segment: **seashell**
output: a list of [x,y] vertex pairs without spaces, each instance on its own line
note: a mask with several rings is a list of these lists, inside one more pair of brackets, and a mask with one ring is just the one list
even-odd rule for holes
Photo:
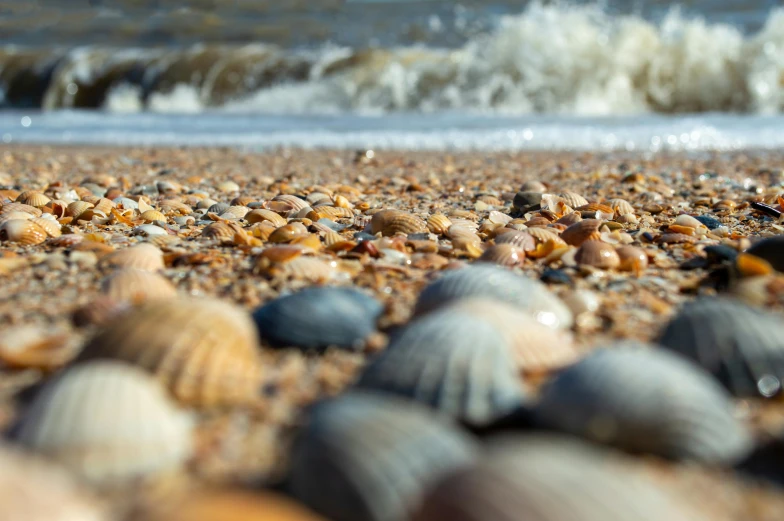
[[155,210],[147,210],[140,215],[141,219],[148,223],[151,223],[157,221],[161,221],[166,222],[167,220],[166,216],[162,212]]
[[384,209],[373,214],[370,224],[370,230],[372,234],[381,233],[383,229],[388,225],[388,221],[393,217],[404,213],[394,209]]
[[93,326],[103,326],[121,314],[126,312],[132,306],[127,302],[118,302],[104,295],[100,295],[95,298],[91,299],[89,303],[76,309],[73,313],[71,318],[74,325],[78,327]]
[[552,242],[556,246],[566,246],[567,243],[563,240],[557,232],[550,228],[531,228],[524,231],[534,238],[539,243],[545,243]]
[[272,223],[268,221],[263,221],[252,225],[245,230],[254,237],[258,238],[264,241],[268,240],[269,237],[276,229]]
[[73,234],[66,234],[59,237],[52,238],[48,240],[48,244],[57,247],[70,247],[82,242],[85,238],[81,235]]
[[56,465],[22,452],[3,444],[0,448],[0,488],[3,492],[3,500],[0,504],[0,519],[8,521],[107,521],[109,518],[99,505],[85,492],[65,470]]
[[476,265],[448,272],[426,287],[420,294],[415,307],[414,315],[421,315],[463,298],[480,297],[511,304],[535,318],[539,322],[552,328],[569,328],[572,324],[572,316],[568,308],[539,281],[522,276],[506,269],[490,265]]
[[89,341],[80,356],[80,360],[111,359],[129,362],[154,374],[176,399],[185,404],[206,407],[253,403],[258,398],[261,382],[261,365],[257,346],[258,340],[255,327],[243,309],[217,300],[205,299],[164,299],[145,302],[110,322]]
[[536,246],[536,239],[530,234],[526,232],[513,230],[496,236],[495,241],[496,244],[510,244],[526,252],[535,250]]
[[662,521],[707,521],[702,516],[696,515],[691,506],[647,476],[632,468],[617,456],[574,440],[528,435],[499,440],[493,444],[489,455],[473,465],[459,468],[442,477],[429,490],[411,521],[511,521],[515,520],[550,521],[580,520],[589,521]]
[[30,222],[33,222],[45,231],[48,237],[53,238],[59,237],[61,234],[61,225],[56,220],[40,217],[31,219]]
[[262,251],[257,260],[260,268],[264,268],[271,264],[287,262],[303,254],[305,249],[299,246],[289,245],[269,246]]
[[317,221],[323,218],[332,219],[350,218],[354,217],[354,213],[350,209],[330,206],[320,206],[315,209],[307,213],[306,217],[316,222]]
[[698,238],[694,236],[681,233],[664,233],[656,239],[656,242],[663,244],[681,244],[686,243],[686,244],[698,242]]
[[477,425],[484,424],[510,412],[523,402],[524,395],[511,353],[511,348],[504,337],[490,323],[453,308],[446,308],[415,320],[407,325],[390,343],[386,350],[366,367],[356,384],[359,388],[399,395],[429,406],[456,419]]
[[280,227],[273,231],[269,236],[268,241],[274,243],[286,243],[291,241],[296,238],[306,236],[309,234],[306,227],[301,223],[291,223]]
[[779,394],[784,380],[784,344],[780,341],[784,333],[780,317],[757,308],[753,308],[732,300],[703,298],[685,305],[666,327],[658,340],[660,344],[698,363],[712,374],[736,396],[742,397],[760,395],[766,398]]
[[35,245],[43,243],[47,238],[47,232],[31,220],[25,220],[15,219],[4,222],[0,227],[0,241],[10,241],[25,246]]
[[159,226],[151,224],[144,224],[134,228],[130,235],[134,236],[139,235],[146,237],[153,237],[168,236],[167,231]]
[[455,248],[464,248],[466,244],[481,244],[481,239],[473,229],[458,225],[452,224],[447,231],[447,236]]
[[16,211],[0,214],[0,225],[6,222],[14,220],[31,220],[37,218],[28,213]]
[[632,205],[627,201],[623,199],[616,199],[607,200],[605,204],[611,208],[614,212],[618,216],[630,214],[634,214],[635,211]]
[[232,181],[225,181],[216,185],[215,187],[218,191],[223,193],[236,192],[240,191],[240,186],[236,183]]
[[639,218],[634,214],[628,213],[630,214],[622,214],[616,218],[616,222],[624,224],[635,224],[639,223]]
[[32,191],[26,191],[21,194],[16,198],[16,202],[31,206],[37,208],[41,208],[47,205],[51,200],[49,197],[40,192]]
[[172,217],[172,221],[179,226],[191,226],[195,224],[195,218],[191,216],[181,216],[177,215],[179,216]]
[[58,462],[96,486],[117,484],[179,466],[191,455],[191,420],[175,409],[153,379],[140,370],[126,364],[115,362],[95,362],[73,367],[45,386],[36,397],[20,423],[16,438],[19,443]]
[[548,226],[551,222],[550,220],[544,217],[540,216],[536,216],[525,222],[525,225],[530,228],[535,227],[544,227]]
[[296,499],[334,521],[406,521],[418,505],[426,488],[442,475],[468,464],[476,457],[478,449],[470,438],[426,409],[410,402],[373,394],[352,392],[336,399],[319,403],[311,409],[307,425],[300,433],[293,447],[288,488]]
[[[219,204],[218,202],[210,198],[206,198],[199,201],[196,205],[196,209],[201,210],[205,210],[208,212],[210,212],[214,205]],[[225,206],[218,209],[221,211],[227,209],[228,205]],[[214,213],[216,212],[211,212]]]
[[[488,217],[488,221],[492,223],[500,224],[504,225],[509,223],[513,218],[507,214],[494,210],[489,213]],[[428,228],[430,228],[429,223],[428,219]]]
[[575,208],[575,211],[590,213],[599,213],[604,214],[610,219],[615,213],[614,208],[608,205],[599,203],[588,203]]
[[529,315],[508,304],[483,298],[460,299],[446,308],[464,313],[489,323],[506,339],[511,351],[512,358],[519,371],[529,374],[538,374],[561,368],[574,362],[577,358],[571,334],[542,325]]
[[254,311],[253,316],[261,339],[276,347],[298,347],[304,350],[320,350],[332,346],[355,350],[363,348],[366,340],[376,329],[376,321],[382,311],[382,306],[372,297],[355,289],[334,287],[313,287],[275,299]]
[[753,255],[766,261],[777,271],[784,272],[784,235],[779,235],[767,238],[754,243],[745,253]]
[[421,219],[414,215],[401,212],[388,218],[381,230],[382,236],[393,236],[400,233],[408,235],[411,234],[426,232],[427,228],[426,223]]
[[237,220],[242,219],[250,212],[250,208],[243,206],[230,206],[229,208],[220,214],[220,218],[227,219]]
[[235,198],[230,202],[230,206],[243,206],[247,207],[251,203],[257,202],[257,198],[246,196],[239,196]]
[[60,368],[72,360],[78,353],[80,346],[64,332],[42,327],[35,325],[5,327],[0,334],[0,360],[5,367],[16,368],[32,368],[50,371]]
[[173,501],[156,502],[153,507],[128,521],[301,521],[327,521],[285,496],[267,491],[259,491],[247,492],[227,490],[200,490],[185,495]]
[[543,193],[538,191],[521,191],[516,193],[513,200],[513,207],[522,214],[539,209],[543,198]]
[[[73,221],[77,221],[84,216],[87,211],[94,208],[94,204],[83,201],[74,201],[68,205],[67,210],[67,215],[73,217]],[[89,216],[92,218],[92,215]]]
[[230,205],[226,203],[215,203],[207,208],[207,213],[214,213],[219,215],[228,210]]
[[322,202],[326,201],[331,203],[332,201],[331,195],[326,193],[320,192],[312,192],[306,197],[306,201],[312,205]]
[[560,238],[568,245],[579,246],[586,241],[593,240],[599,240],[601,236],[599,230],[604,222],[597,219],[584,219],[569,226],[560,234]]
[[329,263],[318,258],[301,256],[281,264],[272,266],[267,270],[267,274],[276,278],[290,279],[304,281],[321,284],[331,281],[336,276],[335,266],[334,262]]
[[350,242],[347,238],[343,236],[336,232],[330,230],[325,233],[323,237],[325,246],[328,248],[343,243]]
[[648,265],[648,257],[644,249],[627,245],[622,245],[615,249],[620,261],[618,268],[623,271],[631,271],[639,273],[645,270]]
[[706,228],[702,223],[692,216],[685,214],[680,214],[675,220],[674,224],[679,226],[686,227],[694,229],[702,229]]
[[188,215],[192,213],[191,207],[184,203],[176,200],[168,199],[169,200],[164,200],[159,203],[160,212],[161,212],[167,215],[172,214],[183,216]]
[[584,242],[577,250],[575,254],[575,260],[578,264],[590,266],[601,269],[617,269],[620,265],[620,259],[618,254],[612,245],[596,240],[590,240]]
[[221,222],[216,222],[207,226],[202,230],[201,237],[216,240],[222,243],[231,243],[234,239],[234,237],[237,232],[237,228],[227,223]]
[[743,277],[754,277],[774,274],[774,270],[770,263],[759,257],[746,253],[739,253],[735,260],[735,267],[738,274]]
[[136,304],[149,300],[171,298],[177,295],[176,289],[169,280],[153,272],[130,268],[118,270],[104,280],[102,284],[102,292],[109,297],[118,302],[130,302]]
[[269,210],[263,209],[256,209],[249,212],[245,215],[245,219],[252,224],[264,221],[269,221],[277,228],[287,224],[287,220],[279,214]]
[[163,252],[157,247],[147,243],[141,243],[136,245],[115,251],[107,255],[101,259],[103,265],[116,268],[131,268],[153,272],[158,271],[164,268],[163,256]]
[[742,423],[734,417],[733,405],[727,392],[704,370],[679,356],[654,346],[621,343],[608,349],[600,349],[560,373],[543,390],[535,411],[537,423],[634,452],[649,453],[669,458],[695,460],[708,463],[733,463],[747,454],[752,447],[751,437]]
[[528,192],[536,192],[543,193],[547,191],[546,186],[542,182],[535,180],[529,180],[524,182],[519,191]]
[[111,211],[116,205],[112,200],[105,198],[99,198],[94,204],[94,211],[101,212],[108,215]]
[[478,262],[486,262],[508,267],[512,267],[517,266],[523,263],[525,259],[525,251],[509,243],[503,243],[491,246],[479,257]]
[[309,204],[306,200],[296,196],[287,194],[281,194],[276,196],[271,200],[273,201],[286,203],[291,209],[298,211],[303,209],[309,206]]
[[582,217],[579,212],[573,212],[568,214],[567,214],[557,220],[556,223],[566,225],[567,227],[582,221]]
[[579,194],[572,192],[567,191],[557,195],[563,200],[563,202],[572,208],[577,208],[589,204],[589,201]]
[[21,212],[29,214],[35,217],[39,217],[43,214],[42,210],[33,206],[18,202],[11,203],[5,204],[0,207],[0,214],[5,214],[13,212]]

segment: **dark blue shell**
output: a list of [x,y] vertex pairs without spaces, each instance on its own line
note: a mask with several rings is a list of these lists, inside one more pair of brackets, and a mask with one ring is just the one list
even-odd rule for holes
[[280,297],[257,309],[253,315],[262,342],[277,347],[297,347],[307,350],[318,350],[333,346],[350,349],[361,348],[365,339],[376,330],[376,321],[383,309],[382,305],[374,298],[356,289],[332,287],[313,287],[288,295]]
[[712,230],[716,229],[722,226],[722,223],[717,219],[707,215],[703,215],[699,216],[694,217],[709,229]]
[[746,252],[764,259],[770,263],[776,271],[784,272],[784,235],[779,235],[767,238],[753,244]]

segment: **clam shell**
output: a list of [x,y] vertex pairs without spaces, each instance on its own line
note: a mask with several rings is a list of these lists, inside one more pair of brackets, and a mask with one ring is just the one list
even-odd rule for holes
[[476,457],[477,449],[472,440],[445,421],[434,417],[430,411],[409,402],[367,393],[350,393],[333,400],[319,403],[311,409],[307,425],[300,433],[293,448],[289,484],[289,489],[295,498],[334,521],[406,521],[419,503],[425,489],[444,474],[468,464]]
[[706,521],[672,493],[666,492],[651,479],[632,469],[616,456],[571,440],[547,438],[529,435],[497,441],[486,458],[472,466],[459,468],[444,477],[432,487],[412,521],[562,521],[573,520],[596,521]]
[[49,371],[60,368],[75,358],[78,353],[80,346],[64,331],[53,330],[36,325],[31,324],[19,326],[6,326],[0,333],[0,360],[6,368],[34,368]]
[[572,192],[568,191],[558,194],[558,195],[564,202],[566,204],[572,208],[576,208],[581,206],[588,205],[589,201],[579,194]]
[[5,204],[0,207],[0,214],[5,214],[13,212],[21,212],[29,214],[35,217],[40,217],[43,213],[41,209],[35,207],[30,205],[18,202],[11,203]]
[[101,259],[102,264],[106,266],[118,268],[132,268],[142,270],[155,272],[164,268],[163,253],[160,249],[151,244],[145,243],[141,243],[136,245],[112,252]]
[[669,458],[694,460],[711,463],[731,463],[745,456],[751,450],[751,439],[744,425],[734,417],[732,403],[728,394],[709,374],[696,365],[674,354],[656,347],[623,344],[596,351],[576,364],[562,371],[543,391],[536,407],[536,416],[541,424],[634,452],[650,453]]
[[568,308],[539,281],[522,276],[503,268],[487,265],[476,265],[448,272],[426,287],[419,296],[415,308],[414,315],[421,315],[460,299],[475,297],[480,297],[512,304],[532,316],[545,325],[556,328],[569,328],[572,323],[572,316]]
[[4,222],[0,227],[0,241],[8,241],[17,243],[26,246],[41,244],[47,239],[47,232],[31,220],[25,220],[15,219]]
[[381,233],[384,228],[392,217],[404,213],[395,209],[383,209],[373,214],[370,223],[370,230],[372,234]]
[[599,220],[595,219],[584,219],[569,226],[560,234],[560,238],[569,245],[578,246],[589,240],[598,240],[601,236],[599,230],[603,223]]
[[326,283],[332,280],[336,275],[336,271],[334,265],[321,259],[313,257],[300,256],[287,262],[277,265],[273,265],[267,272],[271,276],[279,278],[307,281],[314,283]]
[[429,231],[437,235],[446,235],[447,231],[452,224],[451,220],[443,214],[432,214],[428,219],[426,225]]
[[308,235],[307,228],[301,223],[295,222],[279,227],[271,233],[268,239],[270,242],[277,243],[284,243],[289,242],[298,237],[302,237]]
[[60,463],[95,485],[114,484],[179,466],[191,453],[191,420],[175,409],[156,382],[142,371],[126,364],[115,362],[96,362],[73,367],[45,386],[36,397],[22,419],[16,434],[17,442]]
[[250,208],[245,206],[235,205],[236,206],[231,206],[221,213],[220,217],[224,219],[237,220],[242,219],[250,212]]
[[648,257],[644,249],[632,246],[625,245],[615,248],[620,261],[619,269],[626,271],[635,271],[639,272],[645,270],[648,265]]
[[16,198],[16,202],[19,202],[36,208],[40,208],[45,206],[52,200],[47,196],[41,192],[31,191],[26,191],[21,194]]
[[205,227],[201,233],[201,237],[216,240],[222,243],[229,243],[233,242],[235,234],[237,233],[238,229],[237,227],[225,222],[215,222]]
[[636,213],[635,212],[634,208],[627,200],[617,198],[608,200],[605,204],[613,209],[614,213],[619,216],[624,215]]
[[55,219],[51,219],[40,217],[29,220],[34,223],[40,227],[46,232],[47,236],[51,238],[55,238],[60,237],[61,233],[61,225]]
[[80,359],[112,359],[130,362],[156,375],[173,396],[185,404],[209,407],[253,402],[257,399],[261,380],[261,367],[257,345],[257,334],[253,323],[243,310],[221,301],[206,299],[166,299],[146,302],[110,322],[90,340],[80,355]]
[[555,230],[548,228],[540,228],[537,227],[526,229],[525,232],[532,236],[540,243],[552,242],[555,246],[565,246],[566,243]]
[[78,221],[86,212],[94,207],[93,203],[89,203],[84,201],[74,201],[68,205],[67,210],[67,215],[73,217],[74,221]]
[[177,295],[176,289],[169,280],[156,273],[132,268],[118,270],[104,280],[102,284],[102,292],[113,300],[121,302],[140,303],[147,300],[171,298]]
[[514,230],[514,231],[507,232],[496,236],[495,241],[496,244],[509,244],[517,247],[525,251],[533,251],[536,247],[536,239],[530,234],[526,232]]
[[382,306],[374,298],[354,289],[333,287],[313,287],[275,299],[256,310],[253,315],[261,339],[276,347],[285,347],[292,346],[307,350],[318,350],[333,346],[349,349],[362,349],[365,341],[376,329],[376,321],[382,310]]
[[191,207],[184,203],[183,202],[171,199],[167,199],[169,200],[164,200],[159,203],[159,207],[161,212],[167,215],[172,214],[176,215],[185,216],[190,215],[193,211]]
[[768,238],[755,242],[746,252],[763,259],[772,265],[775,270],[780,272],[784,272],[784,235],[780,235]]
[[767,397],[779,394],[784,380],[784,328],[780,317],[732,300],[704,298],[685,305],[666,327],[658,341],[662,345],[695,361],[721,381],[734,395],[742,397],[760,395]]
[[221,214],[229,209],[230,205],[226,203],[214,203],[207,208],[207,213]]
[[468,313],[448,308],[414,320],[392,340],[386,350],[365,369],[357,383],[358,388],[395,394],[427,405],[457,419],[480,425],[493,420],[513,410],[523,402],[524,393],[511,354],[511,349],[506,340],[490,323],[473,317]]
[[264,221],[270,221],[276,228],[287,224],[287,220],[280,215],[272,211],[264,209],[256,209],[249,212],[245,215],[245,219],[252,224]]
[[680,214],[675,220],[674,224],[679,226],[683,226],[694,229],[702,229],[706,228],[705,225],[692,216],[685,214]]
[[478,262],[485,262],[507,267],[512,267],[517,266],[523,263],[525,259],[525,251],[509,243],[505,244],[498,244],[491,246],[479,257]]
[[418,217],[412,214],[403,213],[399,213],[388,218],[381,230],[382,236],[392,236],[401,233],[406,235],[425,232],[427,231],[426,223]]
[[28,213],[18,211],[9,212],[0,214],[0,225],[12,220],[31,220],[36,217]]
[[575,254],[575,260],[578,264],[590,266],[601,269],[614,269],[619,267],[621,262],[618,254],[613,246],[604,242],[596,240],[587,240],[577,250]]
[[527,180],[521,185],[520,191],[526,192],[536,192],[543,193],[547,191],[546,186],[541,182],[537,180]]
[[572,225],[580,222],[583,220],[581,214],[578,212],[573,212],[567,214],[560,218],[555,222],[558,224],[562,224],[568,227]]
[[307,218],[316,221],[323,218],[332,219],[350,218],[354,217],[354,213],[350,209],[346,208],[330,206],[318,206],[318,207],[307,213]]
[[115,204],[112,200],[105,198],[99,198],[95,203],[94,210],[108,215],[115,206]]
[[155,221],[161,221],[166,222],[167,220],[166,216],[161,212],[157,210],[147,210],[140,215],[141,219],[148,223],[151,223]]
[[303,209],[309,206],[309,204],[306,200],[296,196],[287,194],[281,194],[274,197],[271,201],[282,202],[287,204],[294,210],[298,211]]

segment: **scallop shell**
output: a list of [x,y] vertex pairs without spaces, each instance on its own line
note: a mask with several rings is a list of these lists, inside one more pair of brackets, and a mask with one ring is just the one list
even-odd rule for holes
[[367,393],[350,393],[333,400],[319,403],[311,409],[307,426],[301,431],[293,449],[288,488],[295,498],[334,521],[406,521],[418,505],[426,488],[442,475],[473,462],[478,450],[471,439],[446,422],[434,417],[430,411],[409,402]]
[[207,213],[221,214],[229,209],[230,205],[226,203],[214,203],[207,208]]
[[230,203],[233,206],[246,206],[246,207],[252,203],[257,202],[257,198],[246,196],[238,196],[231,200]]
[[584,219],[569,226],[560,234],[560,238],[569,245],[579,246],[586,241],[591,240],[598,240],[601,236],[599,230],[603,223],[602,221],[595,219]]
[[332,287],[313,287],[275,299],[256,310],[253,315],[261,339],[276,347],[294,346],[306,350],[318,350],[333,346],[349,349],[361,349],[369,336],[376,331],[376,321],[382,310],[382,305],[372,297],[355,289]]
[[300,256],[287,262],[272,266],[267,270],[267,274],[276,278],[290,279],[321,284],[326,283],[335,278],[336,272],[333,262],[329,263],[319,258]]
[[131,268],[118,270],[104,280],[102,284],[102,292],[109,297],[116,301],[123,302],[139,303],[149,300],[169,298],[176,296],[176,290],[169,280],[155,273]]
[[454,248],[461,249],[465,249],[469,245],[473,245],[477,246],[481,244],[481,239],[473,229],[458,225],[453,224],[447,231],[447,236],[450,240]]
[[5,204],[0,207],[0,214],[5,214],[13,212],[21,212],[29,214],[35,217],[39,217],[43,214],[42,210],[33,206],[17,202]]
[[164,268],[163,253],[160,249],[151,244],[145,243],[139,243],[139,244],[112,252],[101,259],[103,265],[118,268],[131,268],[153,272],[158,271]]
[[92,338],[81,353],[80,359],[115,359],[132,363],[153,373],[178,400],[186,404],[206,407],[248,403],[252,403],[257,399],[261,380],[261,366],[257,346],[258,340],[254,324],[242,309],[221,301],[206,299],[167,299],[149,301],[118,317]]
[[60,237],[61,233],[61,226],[57,220],[53,219],[49,219],[41,217],[29,220],[34,223],[40,227],[46,232],[47,236],[51,238],[55,238]]
[[274,197],[271,201],[282,202],[288,204],[292,209],[298,211],[303,209],[309,206],[309,204],[306,200],[293,195],[285,194],[281,194]]
[[560,224],[564,225],[568,227],[577,223],[581,222],[583,219],[579,212],[573,212],[565,215],[557,220],[555,224]]
[[354,214],[350,209],[346,208],[330,206],[319,206],[306,214],[308,218],[314,221],[324,218],[330,219],[353,218]]
[[412,521],[564,521],[569,520],[600,521],[707,521],[676,496],[614,455],[572,440],[529,435],[496,441],[487,457],[474,465],[460,468],[443,477],[428,492]]
[[621,215],[634,214],[635,212],[634,208],[627,200],[617,198],[608,200],[605,204],[610,207],[611,207],[615,214],[619,216]]
[[622,344],[606,349],[600,349],[558,374],[542,393],[535,413],[540,424],[634,452],[649,453],[669,458],[695,460],[710,463],[733,463],[747,454],[753,445],[744,425],[734,417],[733,405],[728,394],[709,374],[696,365],[674,354],[653,346]]
[[755,242],[746,252],[763,259],[772,265],[776,271],[784,272],[784,235],[780,235],[768,238]]
[[151,223],[157,221],[161,221],[166,222],[167,220],[166,216],[161,212],[157,210],[147,210],[140,215],[141,219],[148,223]]
[[63,468],[4,445],[0,445],[0,490],[2,494],[0,505],[0,520],[7,521],[105,521],[109,519],[94,500],[80,488],[73,478]]
[[503,268],[487,265],[476,265],[448,272],[426,287],[419,296],[415,308],[414,315],[421,315],[460,299],[475,297],[481,297],[512,304],[535,318],[542,324],[556,328],[569,328],[572,323],[572,316],[568,308],[539,281],[522,276]]
[[448,308],[415,320],[403,329],[390,343],[386,350],[365,369],[357,383],[358,388],[395,394],[427,405],[459,420],[478,425],[484,424],[508,413],[523,402],[524,394],[511,354],[511,349],[506,340],[490,323],[473,317],[468,313]]
[[557,246],[565,246],[566,243],[555,230],[548,228],[531,228],[524,231],[536,239],[540,243],[546,243],[551,242]]
[[422,233],[427,231],[426,223],[418,217],[412,214],[403,213],[399,213],[388,218],[381,230],[382,236],[393,236],[400,233],[408,235],[418,233]]
[[287,224],[287,219],[272,211],[264,209],[256,209],[249,212],[245,215],[245,219],[252,224],[264,221],[269,221],[277,228]]
[[243,206],[230,206],[229,208],[220,214],[220,217],[224,219],[237,220],[242,219],[250,212],[250,208]]
[[16,211],[10,212],[0,214],[0,226],[6,222],[13,220],[31,220],[36,217],[28,213]]
[[732,300],[705,298],[686,304],[667,326],[659,339],[660,344],[698,363],[722,382],[734,395],[742,397],[760,395],[769,397],[780,393],[784,379],[784,328],[780,317]]
[[[202,230],[201,237],[216,240],[222,243],[232,243],[238,230],[237,227],[225,222],[216,222],[207,226]],[[239,228],[240,232],[243,228]]]
[[96,362],[73,367],[41,390],[22,419],[15,438],[19,443],[60,463],[95,485],[114,484],[177,467],[191,454],[191,420],[175,409],[154,380],[143,372],[131,366],[116,362]]
[[273,231],[268,238],[269,242],[278,243],[287,243],[298,237],[302,237],[308,235],[307,228],[301,223],[295,222],[280,227]]
[[95,203],[94,210],[108,215],[111,211],[116,205],[112,200],[105,198],[99,198]]
[[381,233],[383,229],[391,218],[404,213],[395,209],[383,209],[373,214],[370,223],[370,230],[372,234]]
[[74,201],[68,205],[67,210],[67,215],[73,217],[74,221],[78,221],[87,211],[94,208],[94,204],[83,201]]
[[192,213],[191,207],[184,203],[176,200],[168,199],[160,202],[159,207],[161,212],[165,214],[173,214],[177,215],[184,216],[188,215]]
[[447,231],[452,224],[452,222],[449,218],[442,214],[432,214],[428,219],[426,225],[429,231],[437,235],[446,235]]
[[0,241],[8,241],[17,243],[21,245],[26,246],[41,244],[47,239],[47,235],[46,231],[31,220],[25,220],[15,219],[4,222],[0,227]]
[[585,265],[601,269],[614,269],[619,267],[621,263],[620,258],[618,254],[613,246],[604,242],[596,240],[587,240],[577,250],[575,254],[575,261],[581,265]]
[[529,233],[522,231],[513,230],[496,236],[495,241],[496,244],[509,244],[517,247],[525,252],[536,250],[536,239]]
[[502,266],[509,267],[517,266],[523,263],[525,259],[525,251],[511,244],[497,244],[490,247],[479,257],[478,262],[486,262]]
[[16,198],[16,202],[19,202],[33,207],[40,208],[45,206],[52,200],[47,196],[41,192],[31,191],[26,191],[21,194]]
[[589,201],[579,194],[572,192],[567,191],[557,195],[563,200],[563,202],[572,208],[575,208],[589,204]]

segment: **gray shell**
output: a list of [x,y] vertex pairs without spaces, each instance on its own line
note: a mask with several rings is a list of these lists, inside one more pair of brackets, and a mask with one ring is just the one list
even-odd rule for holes
[[487,265],[473,265],[468,267],[448,272],[426,287],[419,296],[414,313],[419,316],[459,299],[473,297],[483,297],[509,303],[531,314],[539,321],[552,327],[567,328],[571,326],[573,321],[572,314],[559,298],[553,294],[539,281],[525,277],[505,268]]
[[650,480],[627,468],[614,456],[573,441],[559,439],[524,436],[506,440],[490,450],[490,455],[479,463],[455,471],[444,478],[428,493],[421,508],[411,521],[699,521],[703,519],[674,496],[667,493]]
[[537,422],[595,441],[605,443],[636,452],[645,452],[676,459],[690,459],[713,463],[731,463],[745,456],[751,448],[751,440],[745,428],[733,415],[732,404],[727,393],[709,374],[690,362],[660,348],[625,345],[621,344],[597,351],[562,372],[544,389],[536,409]]
[[463,312],[450,309],[433,313],[413,321],[392,341],[387,349],[365,369],[357,383],[359,387],[397,394],[428,405],[461,420],[483,425],[519,406],[523,400],[521,380],[507,340],[489,323]]
[[275,347],[299,347],[306,350],[318,350],[333,346],[352,349],[361,348],[364,342],[376,329],[376,321],[383,309],[380,303],[372,297],[360,291],[350,288],[328,287],[312,287],[286,296],[280,297],[257,309],[252,315],[262,339]]
[[767,238],[753,244],[746,252],[764,259],[770,263],[776,271],[784,272],[784,235],[779,235]]
[[719,379],[734,395],[743,397],[756,395],[771,396],[780,392],[784,378],[784,322],[782,318],[731,300],[706,298],[687,304],[667,326],[658,341],[662,345],[695,361]]
[[208,214],[209,213],[214,213],[219,215],[223,213],[230,208],[230,205],[226,203],[216,203],[212,205],[207,209]]
[[370,393],[349,393],[336,399],[317,404],[311,411],[308,424],[300,434],[293,448],[289,485],[293,496],[311,508],[335,521],[405,521],[420,502],[424,490],[444,474],[471,463],[477,451],[473,441],[448,423],[435,417],[427,410],[409,402]]

